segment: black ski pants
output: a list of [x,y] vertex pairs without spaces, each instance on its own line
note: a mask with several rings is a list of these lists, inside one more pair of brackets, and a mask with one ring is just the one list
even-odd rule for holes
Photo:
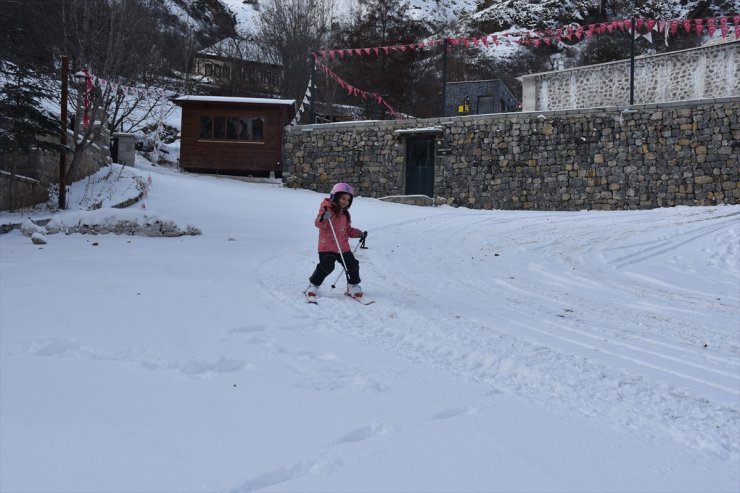
[[341,257],[337,252],[319,252],[319,262],[309,280],[313,285],[320,286],[328,275],[334,270],[336,261],[343,267],[341,258],[343,257],[347,268],[348,279],[350,284],[358,284],[361,282],[359,274],[359,263],[356,259],[351,251],[342,253]]

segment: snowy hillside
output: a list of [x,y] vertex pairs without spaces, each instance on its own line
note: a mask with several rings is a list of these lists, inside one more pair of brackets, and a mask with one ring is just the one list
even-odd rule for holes
[[[139,162],[136,168],[114,169],[115,182],[75,183],[72,208],[90,204],[84,197],[105,197],[102,210],[57,214],[56,225],[88,224],[134,217],[166,221],[201,230],[201,235],[166,238],[119,235],[47,234],[45,245],[36,245],[17,230],[0,236],[0,490],[17,492],[396,491],[739,491],[740,481],[740,206],[612,212],[514,212],[404,206],[358,196],[352,207],[353,225],[368,231],[367,250],[357,250],[365,292],[377,302],[365,307],[344,297],[339,269],[325,281],[317,306],[305,304],[301,292],[316,262],[314,216],[324,194],[283,188],[276,182],[249,183],[227,178],[183,174]],[[144,200],[126,211],[106,208],[136,190],[135,183],[150,182]],[[0,223],[34,215],[2,213]]]

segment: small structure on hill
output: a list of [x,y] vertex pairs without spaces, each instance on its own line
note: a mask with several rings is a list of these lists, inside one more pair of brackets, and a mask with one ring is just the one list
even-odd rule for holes
[[272,173],[276,176],[281,176],[284,127],[289,123],[295,112],[295,100],[209,96],[184,96],[176,99],[175,103],[182,107],[180,167],[187,171],[239,175],[268,176]]
[[501,113],[517,111],[520,103],[501,80],[479,80],[477,81],[447,82],[444,116],[459,116]]

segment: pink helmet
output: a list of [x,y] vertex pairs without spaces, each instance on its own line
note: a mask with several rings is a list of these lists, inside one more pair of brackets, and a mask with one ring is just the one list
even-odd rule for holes
[[335,202],[335,195],[338,193],[346,193],[350,194],[350,205],[354,195],[354,191],[352,187],[348,184],[343,182],[335,184],[331,190],[330,195],[330,200]]

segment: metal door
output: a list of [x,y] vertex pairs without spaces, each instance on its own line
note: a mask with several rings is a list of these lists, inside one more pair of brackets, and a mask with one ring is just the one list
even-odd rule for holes
[[416,137],[408,137],[406,141],[406,195],[425,195],[433,198],[434,188],[434,138],[430,136],[420,136]]

